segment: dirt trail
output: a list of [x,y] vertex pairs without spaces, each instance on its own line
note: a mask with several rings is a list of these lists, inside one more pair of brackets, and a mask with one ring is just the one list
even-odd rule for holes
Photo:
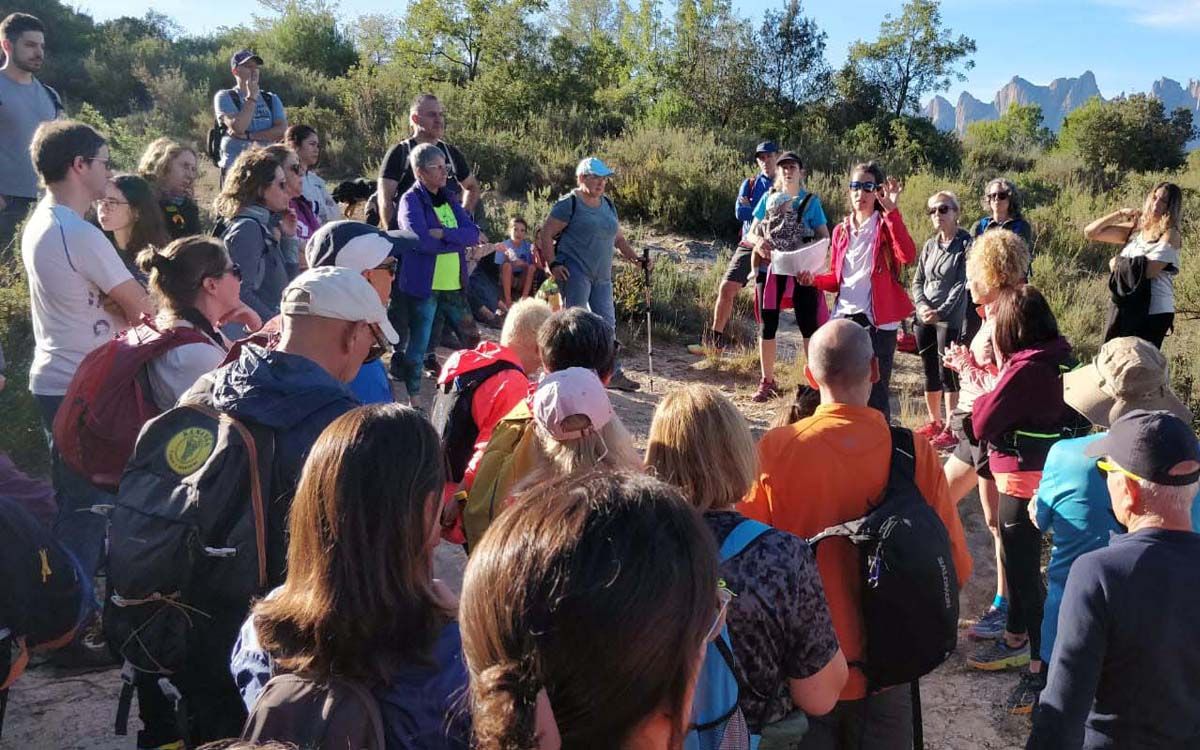
[[[57,677],[46,667],[32,669],[13,689],[1,748],[76,750],[130,750],[135,747],[134,737],[117,738],[111,733],[120,676],[116,670],[73,677]],[[1027,718],[1007,716],[1002,709],[1003,701],[1017,679],[1014,673],[989,674],[967,669],[962,658],[974,648],[966,638],[964,620],[959,652],[922,683],[926,748],[931,750],[996,749],[1022,747],[1029,728]],[[729,395],[750,421],[757,435],[766,429],[783,400],[760,406],[750,400],[757,380],[702,368],[704,363],[686,352],[686,341],[654,343],[654,390],[650,393],[642,331],[640,344],[630,340],[624,364],[627,373],[643,385],[642,391],[633,393],[610,392],[615,408],[640,445],[644,446],[654,406],[662,395],[687,383],[702,382],[716,385]],[[962,502],[960,510],[974,562],[974,574],[960,597],[963,618],[977,616],[987,605],[993,593],[995,573],[991,541],[974,493]],[[917,358],[899,353],[893,378],[894,412],[906,421],[915,421],[915,408],[920,402],[920,367]],[[795,324],[788,312],[780,326],[780,362],[794,360],[800,344]],[[462,558],[450,547],[439,553],[440,574],[460,584]],[[133,719],[131,733],[138,723]]]

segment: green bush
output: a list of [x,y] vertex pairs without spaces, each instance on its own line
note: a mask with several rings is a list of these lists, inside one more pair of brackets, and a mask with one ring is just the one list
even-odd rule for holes
[[0,424],[6,425],[0,432],[0,451],[8,454],[16,464],[28,472],[43,474],[49,471],[49,457],[36,404],[28,389],[28,375],[34,349],[34,342],[29,307],[29,293],[19,258],[0,252],[0,343],[6,359],[6,386],[0,393]]

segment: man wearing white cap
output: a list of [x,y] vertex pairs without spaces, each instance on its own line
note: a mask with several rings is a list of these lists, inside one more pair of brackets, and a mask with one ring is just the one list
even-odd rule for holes
[[[554,204],[538,239],[541,257],[559,284],[566,307],[586,307],[606,320],[615,332],[615,312],[612,283],[612,264],[614,246],[631,263],[642,265],[642,261],[621,230],[615,206],[605,194],[607,182],[613,172],[601,159],[591,157],[581,160],[576,168],[577,188]],[[618,365],[607,387],[622,390],[638,390],[640,385],[623,374]]]

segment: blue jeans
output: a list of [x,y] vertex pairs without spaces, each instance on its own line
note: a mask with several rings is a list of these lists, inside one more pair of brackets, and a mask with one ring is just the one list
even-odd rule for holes
[[402,302],[405,308],[408,326],[408,339],[403,358],[403,374],[407,391],[410,397],[419,395],[423,370],[423,362],[430,343],[430,337],[438,305],[437,293],[433,293],[423,299],[402,293]]
[[[565,307],[585,307],[606,321],[613,332],[615,343],[616,326],[612,279],[596,279],[588,277],[583,270],[570,263],[565,261],[569,274],[568,280],[559,284]],[[614,363],[614,373],[619,373],[621,369],[619,363]]]
[[50,450],[52,462],[52,480],[58,503],[58,514],[53,528],[56,538],[77,558],[85,575],[94,578],[104,556],[108,520],[105,516],[92,511],[94,505],[112,505],[114,496],[93,486],[83,477],[72,470],[64,463],[55,447],[53,437],[53,420],[65,397],[34,394],[41,414],[42,424]]

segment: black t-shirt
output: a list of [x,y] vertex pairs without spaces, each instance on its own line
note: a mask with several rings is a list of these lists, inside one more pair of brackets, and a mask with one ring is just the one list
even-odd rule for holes
[[[380,177],[397,181],[396,202],[415,183],[416,178],[411,166],[409,158],[412,150],[418,143],[415,138],[409,138],[391,147],[385,156],[380,172]],[[458,148],[439,140],[436,144],[446,157],[450,169],[448,174],[447,189],[457,193],[462,193],[460,183],[471,174],[469,165],[465,157]],[[390,229],[399,228],[393,225]]]
[[181,200],[164,199],[159,201],[164,214],[164,219],[168,233],[172,240],[194,235],[202,234],[199,210],[197,203],[188,197]]

